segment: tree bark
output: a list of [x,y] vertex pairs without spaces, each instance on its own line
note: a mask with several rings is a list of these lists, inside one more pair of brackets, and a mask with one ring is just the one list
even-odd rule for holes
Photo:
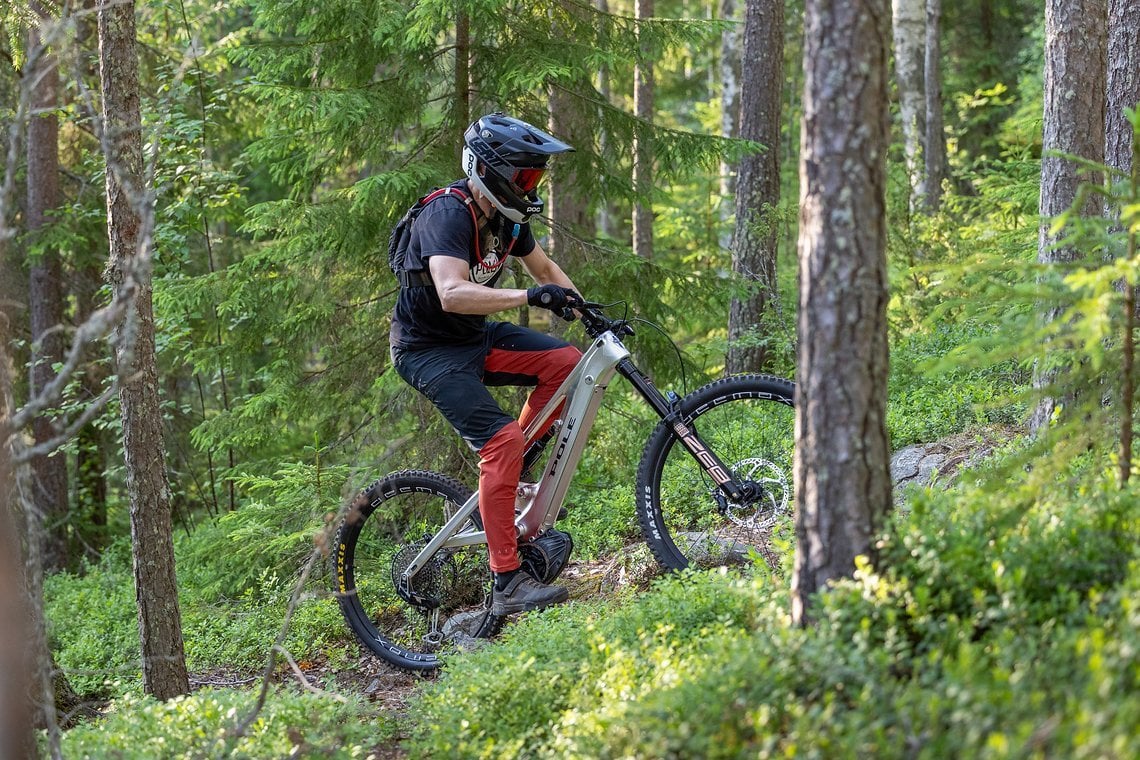
[[104,139],[107,150],[106,186],[110,256],[106,275],[113,288],[120,288],[129,276],[138,284],[133,315],[115,333],[118,370],[124,379],[120,398],[130,510],[134,574],[138,607],[144,690],[162,700],[189,692],[177,593],[169,496],[158,389],[149,262],[150,238],[142,212],[150,202],[144,190],[134,1],[100,0],[98,8]]
[[[1100,163],[1105,155],[1105,117],[1107,14],[1107,0],[1047,0],[1045,10],[1045,56],[1044,107],[1038,260],[1042,264],[1071,262],[1083,255],[1076,248],[1057,246],[1059,235],[1051,232],[1052,219],[1068,210],[1076,200],[1079,185],[1083,182],[1100,184],[1100,174],[1088,172],[1066,158],[1052,154],[1059,151]],[[1030,428],[1035,434],[1049,422],[1059,401],[1052,397],[1043,399],[1030,418]],[[1057,371],[1039,369],[1034,376],[1034,387],[1044,391],[1057,381]],[[1087,216],[1101,215],[1103,208],[1097,196],[1089,194],[1081,213]],[[1050,322],[1058,318],[1063,310],[1059,307],[1050,307],[1042,315],[1043,321]],[[1062,402],[1072,401],[1072,396],[1065,394]]]
[[852,575],[858,555],[875,557],[872,541],[891,502],[888,441],[885,422],[888,363],[886,308],[888,300],[885,207],[886,155],[888,147],[887,66],[890,37],[888,0],[808,0],[805,7],[804,108],[801,142],[800,282],[795,472],[797,550],[792,588],[794,621],[802,624],[810,619],[811,596],[833,579]]
[[[550,242],[550,252],[568,272],[577,268],[573,240],[593,237],[593,221],[575,167],[574,155],[570,154],[554,159],[547,191],[552,224]],[[559,86],[554,86],[550,100],[550,128],[553,135],[572,141],[575,136],[589,135],[591,131],[583,109],[586,102]],[[586,88],[589,83],[579,82],[577,87]]]
[[[651,200],[653,184],[653,168],[652,127],[654,119],[654,87],[653,54],[643,36],[639,32],[639,52],[634,73],[634,111],[638,121],[634,138],[633,184],[637,196],[632,217],[632,230],[633,248],[636,255],[646,259],[653,258],[653,213]],[[635,15],[640,22],[654,17],[654,0],[635,0]]]
[[[33,100],[33,110],[28,123],[26,183],[27,189],[26,224],[33,241],[49,225],[52,211],[60,205],[58,125],[59,78],[56,58],[44,45],[37,27],[33,26],[29,33],[28,49]],[[31,336],[33,343],[31,393],[35,396],[56,377],[53,365],[63,360],[63,331],[62,268],[58,251],[42,246],[38,255],[31,260],[29,290]],[[66,456],[57,451],[49,455],[37,456],[32,463],[35,480],[35,505],[40,511],[46,527],[43,551],[46,570],[59,570],[68,566],[68,481]],[[51,415],[37,415],[32,427],[36,444],[51,440],[55,435]]]
[[748,65],[743,71],[740,137],[764,144],[765,152],[747,156],[741,161],[736,192],[736,220],[732,251],[734,272],[750,284],[747,295],[731,300],[728,329],[729,345],[726,366],[728,373],[763,370],[767,356],[766,348],[759,342],[761,321],[777,296],[776,276],[778,229],[775,213],[780,201],[780,176],[779,147],[782,113],[784,13],[784,0],[747,0],[744,51]]
[[1140,0],[1108,0],[1108,30],[1105,135],[1105,164],[1127,174],[1131,172],[1133,134],[1131,125],[1125,117],[1124,108],[1140,108]]
[[[13,483],[12,458],[6,435],[0,435],[0,671],[3,675],[0,679],[0,757],[9,758],[35,757],[35,736],[30,689],[30,663],[34,657],[29,645],[27,598],[22,580],[24,576],[16,521],[13,517]],[[0,361],[7,365],[6,342],[6,324],[0,324]],[[10,415],[4,396],[9,394],[0,394],[0,430],[5,430],[5,422]],[[0,312],[0,323],[6,323],[5,316]],[[0,367],[1,374],[7,367]]]
[[946,150],[944,134],[941,62],[941,0],[926,0],[925,57],[925,129],[924,148],[925,172],[923,180],[925,191],[924,203],[927,213],[937,212],[940,206],[943,180],[946,174]]
[[[465,11],[457,13],[456,24],[456,40],[454,64],[454,80],[455,100],[454,117],[456,128],[462,132],[472,122],[471,113],[470,58],[470,17]],[[463,144],[457,141],[455,149],[457,163],[461,164]]]
[[926,192],[923,159],[926,130],[926,105],[924,64],[926,27],[925,0],[893,0],[893,30],[895,73],[897,84],[900,118],[906,164],[910,187],[910,205],[912,211],[917,210],[923,201]]
[[[574,241],[593,238],[595,233],[593,216],[583,189],[589,186],[589,180],[579,174],[579,167],[584,166],[589,171],[584,152],[557,156],[551,163],[549,183],[544,191],[547,195],[551,222],[550,253],[567,272],[577,271],[581,255],[581,245]],[[552,134],[571,143],[593,133],[592,123],[594,94],[592,84],[584,73],[569,79],[556,80],[550,85],[549,110],[549,127]],[[552,31],[554,39],[568,38],[571,31],[566,23],[556,19]],[[567,12],[576,16],[577,21],[589,24],[590,17],[587,9],[568,6]],[[552,320],[552,329],[564,331],[564,323],[560,325],[561,320]]]
[[[612,238],[616,236],[615,228],[620,219],[620,214],[616,212],[611,201],[607,199],[603,199],[598,205],[597,218],[597,230],[603,237]],[[598,69],[596,86],[599,98],[603,104],[609,104],[611,92],[610,81],[610,72],[607,65],[603,63]],[[599,106],[599,142],[598,151],[603,161],[608,161],[610,152],[608,130],[602,117],[603,108]],[[594,6],[599,15],[609,16],[609,9],[608,0],[594,0]]]
[[[742,32],[738,23],[738,0],[720,0],[720,20],[733,23],[722,31],[720,68],[721,80],[721,134],[727,138],[735,138],[740,134],[742,86],[742,52],[740,48]],[[733,166],[727,162],[721,164],[721,185],[720,190],[722,198],[730,197],[736,193],[737,177]],[[745,55],[747,59],[747,44],[745,43]]]

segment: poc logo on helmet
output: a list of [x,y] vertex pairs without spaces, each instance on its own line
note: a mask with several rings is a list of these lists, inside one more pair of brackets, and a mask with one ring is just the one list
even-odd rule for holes
[[542,206],[528,206],[526,210],[526,214],[534,214],[538,213],[542,211]]

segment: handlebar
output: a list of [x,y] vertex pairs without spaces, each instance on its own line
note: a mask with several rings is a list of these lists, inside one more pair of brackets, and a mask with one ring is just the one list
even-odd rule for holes
[[603,312],[605,305],[592,302],[587,302],[575,308],[579,315],[586,333],[592,338],[596,338],[607,331],[612,331],[617,337],[630,336],[634,335],[634,331],[627,320],[620,319],[614,320],[607,317]]

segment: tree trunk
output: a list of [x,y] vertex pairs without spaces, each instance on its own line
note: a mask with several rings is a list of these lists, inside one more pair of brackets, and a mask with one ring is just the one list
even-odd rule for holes
[[[59,79],[56,58],[43,46],[38,29],[34,25],[29,34],[28,59],[34,63],[30,70],[33,108],[27,131],[27,193],[26,224],[33,241],[49,225],[51,212],[60,205],[59,172],[58,119],[54,110],[58,107]],[[31,261],[29,290],[31,334],[33,343],[31,394],[35,395],[56,377],[53,365],[63,360],[63,309],[60,256],[56,250],[45,247]],[[35,505],[40,511],[46,527],[44,551],[45,570],[60,570],[68,565],[68,481],[66,456],[57,450],[54,454],[35,457],[32,464],[35,477]],[[37,444],[51,440],[55,434],[51,415],[36,416],[32,431]]]
[[[458,12],[456,22],[456,40],[454,64],[454,83],[455,96],[454,119],[456,128],[462,133],[472,121],[470,110],[471,103],[470,70],[470,16],[465,12]],[[462,142],[457,141],[455,149],[457,164],[461,164]]]
[[[1107,20],[1107,0],[1047,0],[1045,10],[1045,48],[1044,114],[1042,155],[1038,261],[1043,264],[1071,262],[1083,255],[1076,248],[1056,246],[1060,236],[1050,232],[1053,219],[1070,208],[1075,201],[1081,182],[1101,183],[1099,174],[1087,172],[1068,159],[1051,154],[1056,151],[1071,154],[1099,163],[1105,157],[1105,115]],[[1035,434],[1047,424],[1059,402],[1054,398],[1044,398],[1030,418],[1030,428]],[[1056,371],[1037,369],[1034,377],[1034,387],[1045,391],[1059,379]],[[1081,213],[1087,216],[1099,215],[1104,211],[1097,196],[1090,194]],[[1045,309],[1042,318],[1046,323],[1057,319],[1063,310],[1059,307]],[[1064,393],[1063,403],[1071,402],[1072,396]]]
[[792,585],[793,617],[799,624],[809,620],[811,597],[832,579],[852,575],[857,555],[875,556],[872,541],[891,502],[888,441],[885,422],[888,361],[886,306],[888,302],[885,207],[886,157],[889,141],[887,90],[889,0],[808,0],[805,7],[804,108],[801,143],[800,282],[795,472],[797,550]]
[[[120,398],[130,510],[134,571],[145,691],[162,700],[189,692],[181,629],[174,561],[170,507],[158,389],[149,262],[150,236],[142,213],[150,203],[144,188],[134,5],[133,0],[100,0],[98,8],[104,139],[107,150],[106,188],[110,253],[107,275],[112,288],[121,288],[128,277],[133,277],[137,287],[133,317],[115,331],[117,369],[124,380]],[[131,355],[131,328],[135,333]]]
[[747,295],[732,299],[728,327],[729,344],[726,368],[729,373],[762,370],[766,360],[766,348],[757,341],[761,335],[761,320],[778,295],[776,275],[778,228],[775,213],[780,197],[779,147],[782,113],[784,14],[784,0],[747,0],[744,52],[748,65],[743,71],[740,137],[764,144],[765,152],[742,158],[737,185],[735,234],[732,247],[734,272],[750,284]]
[[1131,171],[1133,134],[1131,125],[1125,117],[1124,108],[1140,108],[1140,0],[1108,0],[1108,28],[1105,142],[1105,164],[1127,174]]
[[[570,154],[555,160],[550,173],[550,182],[547,188],[551,221],[550,252],[567,272],[574,272],[577,268],[574,240],[593,238],[593,221],[581,186],[587,183],[579,181],[575,168],[574,155]],[[585,102],[556,85],[551,93],[550,104],[550,127],[552,134],[572,141],[575,135],[590,135],[589,124],[582,109]]]
[[[609,238],[616,237],[615,222],[619,219],[619,215],[614,209],[610,200],[603,198],[598,206],[597,219],[597,230],[603,236]],[[611,91],[610,84],[610,73],[607,65],[603,63],[599,68],[597,74],[597,89],[599,97],[602,103],[609,104]],[[608,161],[610,153],[608,131],[599,107],[599,144],[598,151],[603,161]],[[608,16],[609,12],[608,0],[594,0],[594,7],[601,16]]]
[[[578,270],[581,248],[575,241],[594,238],[594,223],[584,189],[589,187],[588,175],[579,175],[581,168],[590,172],[585,152],[567,154],[556,158],[551,165],[549,184],[543,192],[547,193],[551,223],[550,253],[568,273]],[[555,80],[549,88],[549,126],[551,133],[572,143],[592,133],[593,89],[589,79],[583,74],[569,80]],[[571,31],[556,19],[552,31],[555,39],[567,38]],[[567,12],[579,16],[578,20],[588,23],[588,10],[568,6]],[[552,326],[558,325],[561,320],[553,320]]]
[[20,751],[20,747],[35,748],[35,728],[47,728],[49,753],[52,758],[62,757],[53,693],[54,666],[49,651],[42,605],[44,568],[42,548],[45,544],[43,514],[34,502],[34,474],[21,438],[23,432],[12,429],[10,421],[16,412],[12,387],[14,375],[7,349],[9,338],[7,317],[0,311],[0,555],[0,615],[0,674],[0,749],[7,753],[3,757],[35,757],[34,751]]
[[924,183],[925,191],[924,203],[928,213],[937,212],[940,206],[943,180],[946,174],[946,152],[943,123],[942,100],[941,49],[940,33],[941,27],[941,0],[926,0],[925,63],[925,132],[924,147],[925,169]]
[[926,100],[924,84],[924,68],[926,25],[925,0],[893,0],[893,29],[895,72],[897,82],[900,118],[906,164],[910,187],[910,210],[917,210],[923,201],[926,192],[923,161],[926,126]]
[[[11,466],[11,452],[5,435],[0,434],[0,671],[3,675],[0,679],[0,758],[35,758],[36,739],[29,696],[31,655],[27,627],[28,613],[20,559],[21,555],[16,522],[13,518],[13,474]],[[9,363],[6,351],[7,328],[0,323],[0,362]],[[4,398],[0,395],[0,431],[5,429],[4,423],[10,415]],[[0,312],[0,322],[7,318]],[[0,367],[1,374],[7,367]]]
[[[636,255],[646,259],[653,258],[653,213],[651,200],[653,185],[653,163],[652,129],[654,118],[654,88],[653,53],[645,39],[640,35],[639,52],[634,73],[634,112],[639,121],[634,138],[633,186],[637,195],[632,217],[632,230],[633,248]],[[653,0],[635,0],[635,16],[640,22],[652,18],[654,13]]]
[[[733,23],[722,31],[720,68],[721,80],[721,134],[727,138],[734,138],[740,135],[742,75],[741,46],[742,31],[738,23],[738,0],[720,0],[720,20]],[[737,177],[733,166],[727,162],[722,162],[720,192],[723,200],[735,195],[737,183]],[[727,215],[727,203],[723,206]],[[744,55],[747,57],[747,44]]]

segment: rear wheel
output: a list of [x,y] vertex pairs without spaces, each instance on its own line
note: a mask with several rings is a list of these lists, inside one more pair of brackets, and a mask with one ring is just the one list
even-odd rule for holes
[[[339,604],[346,621],[364,646],[394,666],[414,670],[438,669],[445,654],[497,633],[504,619],[490,614],[491,576],[485,544],[439,550],[406,586],[400,577],[425,544],[468,499],[472,491],[451,478],[425,471],[400,471],[377,481],[360,494],[338,531],[335,550],[335,583]],[[466,528],[481,529],[477,511]]]
[[659,564],[669,569],[681,569],[691,565],[712,566],[745,561],[754,551],[772,562],[771,527],[793,510],[792,477],[794,430],[794,385],[790,381],[767,375],[741,375],[718,380],[684,397],[680,403],[681,421],[692,430],[746,488],[747,496],[737,502],[730,500],[678,438],[672,424],[662,421],[651,435],[638,468],[637,512],[642,533]]

